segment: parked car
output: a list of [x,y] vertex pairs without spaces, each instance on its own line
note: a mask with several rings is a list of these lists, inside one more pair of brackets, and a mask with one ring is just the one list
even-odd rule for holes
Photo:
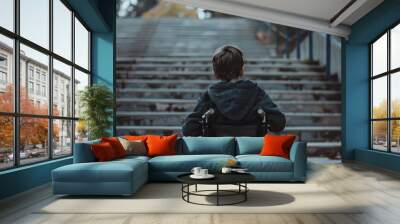
[[[26,159],[31,157],[31,150],[23,150],[25,151],[21,151],[20,154],[20,159]],[[7,156],[10,162],[11,161],[14,159],[14,154],[12,153]]]

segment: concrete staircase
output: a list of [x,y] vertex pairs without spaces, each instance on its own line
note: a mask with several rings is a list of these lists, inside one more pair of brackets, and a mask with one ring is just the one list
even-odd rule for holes
[[335,156],[340,146],[340,86],[337,80],[326,77],[318,62],[306,62],[290,59],[275,58],[271,57],[273,46],[263,46],[255,38],[255,32],[259,24],[252,21],[241,19],[192,20],[182,19],[164,19],[158,20],[149,20],[135,19],[118,21],[117,52],[117,134],[163,134],[180,133],[182,122],[186,115],[193,110],[198,98],[206,89],[209,84],[216,81],[213,76],[210,56],[214,49],[222,44],[231,43],[235,44],[242,48],[246,56],[245,77],[256,81],[270,96],[286,115],[288,120],[285,132],[294,133],[301,139],[309,142],[310,154]]

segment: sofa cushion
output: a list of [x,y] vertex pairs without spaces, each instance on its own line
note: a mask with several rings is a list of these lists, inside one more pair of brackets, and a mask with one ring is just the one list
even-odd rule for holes
[[147,138],[147,135],[138,136],[130,135],[126,135],[122,137],[130,141],[134,141],[138,140],[146,142]]
[[259,154],[263,146],[263,137],[236,137],[237,146],[236,147],[236,155],[255,154]]
[[289,160],[282,157],[272,156],[249,155],[240,155],[236,156],[237,161],[238,159],[239,165],[243,168],[247,168],[249,172],[292,172],[293,170],[293,165],[292,161]]
[[167,136],[149,135],[146,140],[148,149],[148,156],[155,157],[155,156],[174,155],[176,154],[176,145],[177,135],[175,134],[173,135]]
[[287,159],[290,159],[290,150],[292,145],[296,138],[296,136],[294,135],[272,135],[268,134],[264,136],[264,144],[262,149],[260,153],[260,155],[265,156],[278,156],[283,157]]
[[132,181],[132,176],[137,172],[147,172],[147,164],[145,160],[139,159],[122,159],[113,161],[103,162],[79,163],[67,165],[53,170],[53,181],[62,182],[128,182]]
[[118,137],[104,137],[102,139],[101,137],[102,144],[103,142],[107,142],[111,145],[114,150],[115,154],[117,158],[121,158],[126,156],[126,152],[123,146],[119,140]]
[[101,162],[113,160],[118,158],[115,151],[110,143],[107,142],[103,142],[98,144],[93,144],[91,145],[91,149],[96,159],[96,161],[100,161]]
[[210,154],[219,154],[234,155],[235,149],[235,143],[233,137],[183,137],[179,142],[180,144],[181,154],[191,155]]
[[183,155],[167,156],[163,156],[155,157],[149,160],[149,170],[154,172],[155,171],[172,172],[170,171],[177,172],[191,172],[192,167],[202,167],[214,172],[218,171],[226,164],[229,159],[236,159],[230,155],[222,155],[210,154],[208,155]]
[[125,152],[126,150],[126,155],[139,155],[143,156],[147,155],[147,149],[144,141],[138,140],[128,140],[124,138],[118,137],[119,140],[124,148]]
[[133,155],[129,155],[131,156],[126,156],[126,157],[115,160],[112,162],[119,162],[123,161],[125,162],[129,162],[137,160],[145,162],[149,162],[147,161],[151,158],[146,156]]

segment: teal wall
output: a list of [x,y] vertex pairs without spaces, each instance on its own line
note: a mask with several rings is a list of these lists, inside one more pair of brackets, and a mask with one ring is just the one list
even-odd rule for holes
[[[116,8],[116,4],[115,0],[108,0],[106,1],[102,0],[98,5],[99,10],[103,16],[105,23],[107,24],[108,32],[98,31],[92,33],[92,69],[93,75],[92,79],[93,83],[99,83],[104,84],[109,87],[112,91],[114,96],[114,102],[116,101],[115,92],[115,64],[116,58],[115,54],[116,50]],[[112,121],[113,125],[110,127],[109,131],[111,135],[115,135],[116,131],[116,123],[115,116],[116,112],[114,106]]]
[[342,106],[343,104],[342,113],[342,131],[345,135],[342,141],[342,158],[346,160],[354,160],[354,148],[367,148],[369,144],[369,95],[369,91],[368,76],[369,72],[368,61],[368,46],[356,44],[347,43],[344,49],[345,53],[345,57],[343,58],[346,70],[344,78],[343,77],[342,87],[345,91],[342,95]]
[[113,41],[114,37],[113,34],[105,33],[94,33],[92,36],[92,68],[93,78],[92,76],[93,83],[100,83],[104,84],[112,89],[114,85],[114,67],[113,60],[114,62]]
[[43,163],[35,164],[14,169],[4,171],[0,173],[0,181],[1,185],[0,192],[0,199],[22,192],[41,185],[48,183],[51,179],[51,171],[56,168],[62,166],[67,165],[72,163],[72,157],[57,160],[49,161]]
[[[113,93],[114,97],[114,103],[115,101],[115,97],[114,74],[114,60],[115,62],[113,39],[114,41],[114,35],[109,33],[93,33],[92,36],[92,83],[99,83],[108,86]],[[113,111],[114,116],[112,118],[112,122],[113,124],[108,131],[111,135],[115,135],[115,107]]]
[[[92,63],[91,67],[93,75],[92,78],[93,83],[102,83],[107,85],[114,92],[115,88],[114,84],[115,44],[115,0],[66,0],[92,30],[92,50],[91,54],[92,58]],[[54,160],[0,172],[0,199],[16,194],[47,183],[51,180],[51,171],[56,168],[62,166],[72,163],[72,157],[62,159]],[[109,131],[115,131],[114,124]]]
[[347,41],[343,40],[345,44],[343,49],[343,65],[344,73],[342,87],[342,101],[343,105],[342,112],[342,156],[344,160],[356,160],[394,170],[399,170],[400,164],[399,156],[373,151],[369,149],[370,134],[369,113],[369,49],[368,44],[392,25],[400,21],[400,0],[386,0],[357,22],[351,26],[351,35]]

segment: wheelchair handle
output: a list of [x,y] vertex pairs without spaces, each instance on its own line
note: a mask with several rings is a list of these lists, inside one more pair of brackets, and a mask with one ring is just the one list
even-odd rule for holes
[[265,111],[260,108],[257,110],[257,112],[262,118],[262,123],[265,124],[266,124],[266,115]]
[[214,114],[215,112],[216,111],[212,108],[208,109],[202,116],[203,119],[205,119]]
[[201,118],[202,118],[202,132],[203,136],[208,136],[208,120],[209,116],[213,115],[215,112],[216,111],[212,108],[209,109],[203,114]]

